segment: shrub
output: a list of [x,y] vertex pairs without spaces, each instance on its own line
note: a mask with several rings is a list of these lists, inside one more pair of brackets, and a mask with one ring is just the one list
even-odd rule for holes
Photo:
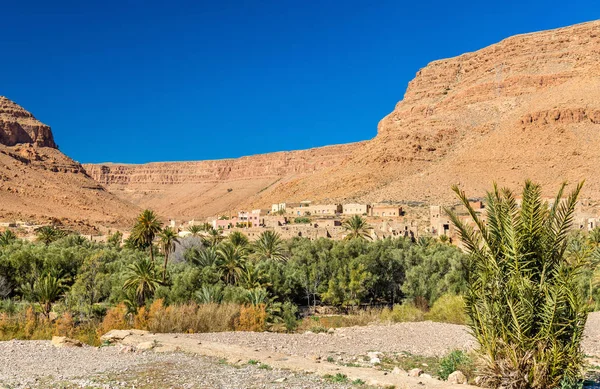
[[235,323],[240,313],[240,306],[235,304],[200,304],[192,303],[177,305],[165,306],[162,299],[157,299],[150,306],[147,311],[143,307],[139,309],[134,320],[137,322],[136,328],[143,329],[159,333],[171,333],[176,332],[193,333],[214,332],[231,331],[235,329]]
[[286,302],[283,306],[282,318],[287,332],[291,332],[295,331],[298,327],[299,323],[297,318],[298,310],[297,306],[290,302]]
[[467,354],[459,350],[455,350],[440,360],[440,365],[438,373],[439,377],[444,380],[447,380],[449,375],[455,371],[460,370],[463,374],[468,375],[473,369],[471,360]]
[[437,322],[441,322],[457,324],[461,324],[463,325],[467,323],[467,317],[465,307],[464,298],[461,296],[446,294],[439,298],[433,305],[430,311],[425,314],[425,319]]
[[394,305],[392,310],[385,308],[381,313],[380,317],[382,321],[397,322],[409,322],[424,321],[424,315],[423,311],[418,308],[411,303],[406,303],[401,305]]
[[97,330],[98,335],[101,336],[114,329],[127,329],[131,327],[127,318],[127,309],[125,304],[121,303],[116,306],[108,310],[105,316]]
[[266,311],[266,307],[263,303],[258,305],[247,305],[243,306],[240,310],[240,315],[238,320],[236,324],[236,330],[243,331],[247,331],[260,332],[265,330],[266,326],[265,326],[267,314]]
[[54,326],[54,335],[72,337],[74,333],[75,329],[72,315],[68,312],[64,312],[62,316],[57,319]]
[[294,223],[299,224],[306,224],[310,223],[310,218],[306,217],[298,217],[294,219]]
[[519,389],[557,388],[563,382],[580,379],[583,363],[583,356],[580,346],[587,317],[587,298],[578,286],[589,260],[587,255],[566,257],[567,239],[582,183],[566,198],[562,198],[566,183],[561,186],[552,206],[542,200],[542,191],[540,186],[527,180],[524,187],[520,207],[510,190],[496,188],[487,194],[487,211],[485,224],[470,206],[467,196],[456,187],[453,188],[473,219],[474,224],[467,224],[450,211],[450,217],[471,257],[469,265],[468,290],[465,300],[472,331],[479,344],[480,364],[478,371],[483,386],[496,388]]

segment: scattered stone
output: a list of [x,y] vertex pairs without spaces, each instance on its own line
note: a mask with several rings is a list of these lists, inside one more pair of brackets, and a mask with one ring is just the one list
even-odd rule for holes
[[52,345],[58,348],[69,347],[82,347],[82,343],[81,341],[65,337],[66,336],[53,336],[51,341]]
[[392,370],[392,374],[397,375],[406,375],[407,373],[406,371],[402,369],[397,366]]
[[154,341],[146,341],[148,342],[144,342],[137,344],[136,349],[139,351],[143,351],[152,350],[156,345]]
[[414,368],[408,372],[408,376],[413,377],[419,377],[423,374],[423,370],[419,368]]
[[422,374],[421,373],[420,378],[431,379],[432,379],[432,376],[428,374]]
[[329,328],[327,332],[329,334],[333,334],[335,333],[335,329],[333,328]]
[[452,384],[463,384],[467,383],[467,379],[465,375],[460,371],[457,370],[452,373],[448,376],[448,382]]
[[372,358],[370,360],[371,365],[372,364],[380,364],[381,362],[380,358],[376,357]]
[[277,383],[281,383],[287,380],[287,378],[285,377],[280,377],[282,378],[275,379],[274,382]]

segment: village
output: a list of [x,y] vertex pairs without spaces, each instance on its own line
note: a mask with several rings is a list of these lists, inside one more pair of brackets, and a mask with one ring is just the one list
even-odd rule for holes
[[[270,209],[241,210],[236,213],[219,215],[200,220],[193,220],[178,223],[177,220],[169,219],[169,226],[177,230],[180,237],[184,237],[190,234],[189,227],[195,225],[209,226],[226,236],[235,231],[243,232],[252,241],[266,230],[271,230],[279,234],[283,240],[301,236],[313,240],[321,238],[340,240],[345,238],[347,231],[343,225],[344,220],[357,215],[365,219],[370,228],[370,239],[375,240],[402,237],[416,240],[420,237],[431,237],[461,246],[458,233],[444,209],[451,209],[464,223],[473,223],[465,206],[455,204],[449,207],[412,202],[406,203],[378,203],[315,204],[307,199],[298,203],[273,203]],[[597,211],[584,202],[579,202],[574,217],[574,226],[582,231],[590,231],[597,227],[600,218]],[[481,198],[470,199],[469,205],[485,223],[487,210],[485,200]],[[553,204],[555,198],[543,198],[549,205]],[[516,202],[520,205],[521,199],[517,197]]]

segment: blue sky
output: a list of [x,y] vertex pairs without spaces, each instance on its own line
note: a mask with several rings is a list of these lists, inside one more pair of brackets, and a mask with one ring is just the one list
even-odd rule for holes
[[482,1],[298,1],[276,0],[231,1],[92,1],[0,0],[0,93],[17,102],[53,128],[56,140],[63,152],[81,162],[141,162],[215,159],[357,141],[375,137],[377,124],[403,96],[407,83],[430,61],[478,49],[515,34],[559,27],[600,18],[600,5],[597,0]]

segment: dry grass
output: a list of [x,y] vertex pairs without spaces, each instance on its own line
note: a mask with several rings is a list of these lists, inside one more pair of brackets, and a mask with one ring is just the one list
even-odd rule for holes
[[134,320],[135,328],[148,330],[153,332],[166,333],[191,333],[231,331],[235,330],[235,324],[240,315],[240,306],[235,304],[201,304],[191,303],[179,305],[165,306],[162,299],[158,299],[153,302],[147,311],[143,308],[140,309]]

